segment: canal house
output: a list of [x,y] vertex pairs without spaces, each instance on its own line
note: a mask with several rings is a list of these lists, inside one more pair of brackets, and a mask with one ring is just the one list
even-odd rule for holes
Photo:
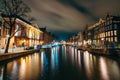
[[86,41],[87,39],[87,41],[89,45],[93,45],[99,48],[107,47],[108,48],[114,48],[112,47],[117,48],[119,48],[120,46],[120,27],[119,29],[120,25],[120,16],[116,16],[110,15],[108,14],[105,18],[101,19],[98,19],[100,20],[91,26],[87,26],[87,29],[85,29],[85,36],[84,34]]

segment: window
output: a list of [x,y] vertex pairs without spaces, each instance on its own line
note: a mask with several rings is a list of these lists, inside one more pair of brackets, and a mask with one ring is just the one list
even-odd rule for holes
[[110,29],[108,25],[107,30],[109,30]]
[[107,37],[107,33],[106,31],[106,35]]
[[106,32],[107,31],[107,27],[105,27]]
[[105,33],[103,33],[103,34],[105,38]]
[[114,29],[117,29],[117,24],[114,24]]
[[6,39],[5,39],[5,43],[6,45],[8,40]]
[[110,36],[110,30],[108,33],[108,36]]
[[112,24],[112,20],[110,20],[110,24]]
[[99,38],[100,38],[99,34],[98,37]]
[[109,25],[109,21],[108,20],[107,25]]
[[115,37],[115,42],[117,42],[117,37]]
[[112,25],[110,25],[110,30],[112,30]]
[[110,42],[110,38],[108,38],[109,43]]
[[106,38],[106,41],[109,41],[109,38]]
[[[15,31],[16,32],[15,36],[20,36],[21,33],[21,30],[18,29],[21,27],[19,25],[17,25]],[[18,31],[17,30],[18,30]],[[16,31],[17,31],[17,32]]]
[[114,35],[117,35],[117,31],[115,29],[114,31]]
[[102,36],[102,32],[100,35],[100,39]]
[[105,33],[101,33],[101,37],[105,37]]
[[22,32],[21,33],[22,36],[26,36],[26,28],[23,28]]
[[30,30],[26,29],[26,36],[29,37],[29,31]]
[[113,42],[113,37],[111,37],[111,41]]
[[6,29],[6,35],[10,34],[9,33],[9,29]]
[[111,36],[113,36],[113,31],[111,31]]

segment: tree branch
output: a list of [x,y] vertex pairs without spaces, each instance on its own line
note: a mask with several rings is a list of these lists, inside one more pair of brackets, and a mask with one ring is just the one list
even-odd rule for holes
[[18,27],[18,28],[10,37],[12,38],[19,30],[20,32],[20,27]]

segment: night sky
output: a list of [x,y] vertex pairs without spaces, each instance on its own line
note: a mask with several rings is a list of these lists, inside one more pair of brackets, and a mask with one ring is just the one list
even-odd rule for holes
[[70,33],[74,33],[80,31],[84,29],[86,25],[91,25],[93,24],[101,18],[105,16],[108,13],[115,15],[120,15],[120,0],[24,0],[27,5],[31,8],[31,11],[30,16],[34,17],[37,20],[33,21],[33,23],[37,23],[40,27],[46,26],[48,31],[49,31],[56,34],[57,35],[59,35],[61,39],[60,33],[61,35],[62,33],[63,37],[67,36],[66,38],[72,34]]

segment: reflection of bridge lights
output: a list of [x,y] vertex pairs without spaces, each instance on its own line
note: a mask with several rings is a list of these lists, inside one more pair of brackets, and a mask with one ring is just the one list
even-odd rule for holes
[[59,42],[55,42],[51,45],[54,46],[59,46],[61,44]]
[[44,62],[44,52],[41,52],[41,69],[43,72],[44,66],[44,64],[43,66]]
[[46,71],[47,67],[48,67],[48,60],[45,52],[41,52],[41,70],[42,72]]
[[51,57],[51,65],[53,70],[58,69],[59,60],[58,59],[58,55],[59,47],[54,47],[56,48],[52,48]]

